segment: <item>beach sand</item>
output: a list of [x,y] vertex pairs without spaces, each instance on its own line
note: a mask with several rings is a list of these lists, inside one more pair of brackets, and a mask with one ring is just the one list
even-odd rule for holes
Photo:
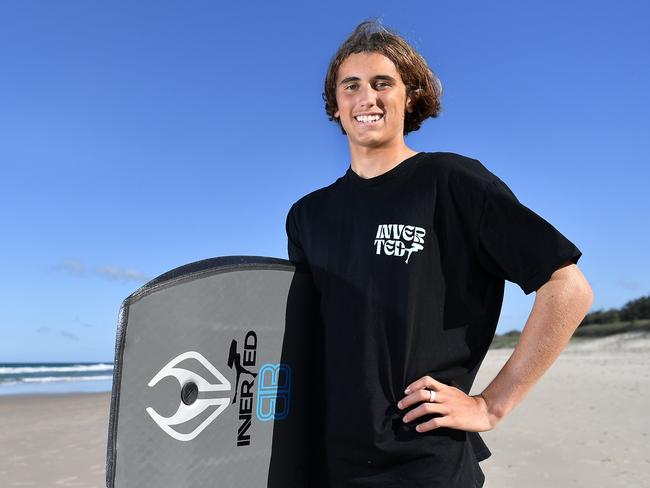
[[[481,434],[493,455],[481,463],[486,479],[485,488],[599,487],[614,488],[650,487],[650,418],[647,413],[650,406],[650,334],[632,333],[571,343],[521,403],[491,431]],[[478,393],[492,380],[513,350],[490,350],[471,393]]]
[[0,487],[69,487],[100,488],[105,486],[105,459],[110,401],[110,393],[88,393],[75,395],[7,396],[0,397]]
[[[644,487],[650,486],[650,424],[648,409],[650,405],[650,335],[627,334],[618,336],[570,344],[557,361],[518,407],[493,430],[482,434],[493,455],[480,464],[487,478],[485,488]],[[105,455],[110,399],[110,393],[92,394],[0,397],[0,485],[4,487],[105,487]],[[480,392],[496,374],[513,350],[489,350],[471,393]]]

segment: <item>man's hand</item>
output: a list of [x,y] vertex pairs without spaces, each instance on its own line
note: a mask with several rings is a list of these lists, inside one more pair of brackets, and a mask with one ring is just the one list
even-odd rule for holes
[[[493,429],[499,419],[489,414],[487,403],[481,395],[473,396],[468,395],[458,388],[441,383],[429,376],[424,376],[407,387],[405,392],[407,395],[396,405],[402,410],[419,403],[419,405],[406,413],[403,418],[404,422],[409,422],[428,414],[438,414],[442,415],[416,426],[417,432],[426,432],[441,427],[447,427],[472,432],[481,432]],[[430,390],[435,392],[434,403],[430,402],[431,395]]]

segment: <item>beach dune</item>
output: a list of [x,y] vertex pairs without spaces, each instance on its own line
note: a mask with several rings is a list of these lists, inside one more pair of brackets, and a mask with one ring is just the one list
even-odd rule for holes
[[[647,411],[650,404],[650,335],[641,332],[572,343],[520,405],[493,430],[482,434],[493,456],[480,464],[487,477],[485,488],[609,487],[640,488],[650,486],[650,422]],[[70,395],[16,396],[0,397],[0,480],[3,487],[72,487],[99,488],[105,486],[105,456],[110,400],[108,392]],[[490,350],[481,368],[472,393],[480,392],[496,374],[511,353],[512,349]]]

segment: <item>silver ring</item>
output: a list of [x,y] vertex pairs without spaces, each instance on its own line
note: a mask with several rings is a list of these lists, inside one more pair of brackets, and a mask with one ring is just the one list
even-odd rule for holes
[[433,390],[429,390],[430,394],[429,402],[432,403],[434,403],[435,398],[436,394],[437,393]]

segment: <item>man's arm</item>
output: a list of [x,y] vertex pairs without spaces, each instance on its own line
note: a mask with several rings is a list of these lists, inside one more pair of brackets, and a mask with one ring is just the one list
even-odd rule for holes
[[[426,376],[409,385],[406,392],[407,396],[399,402],[398,407],[404,409],[419,402],[424,402],[405,415],[405,421],[410,422],[425,414],[438,413],[442,415],[418,426],[418,431],[423,432],[439,427],[449,427],[469,431],[479,432],[493,429],[499,421],[513,409],[555,361],[588,311],[593,300],[593,293],[585,277],[575,264],[568,262],[554,272],[549,280],[537,290],[534,304],[514,352],[490,384],[479,396],[469,396],[457,388],[446,385]],[[429,403],[430,393],[426,389],[435,391],[434,403]]]

